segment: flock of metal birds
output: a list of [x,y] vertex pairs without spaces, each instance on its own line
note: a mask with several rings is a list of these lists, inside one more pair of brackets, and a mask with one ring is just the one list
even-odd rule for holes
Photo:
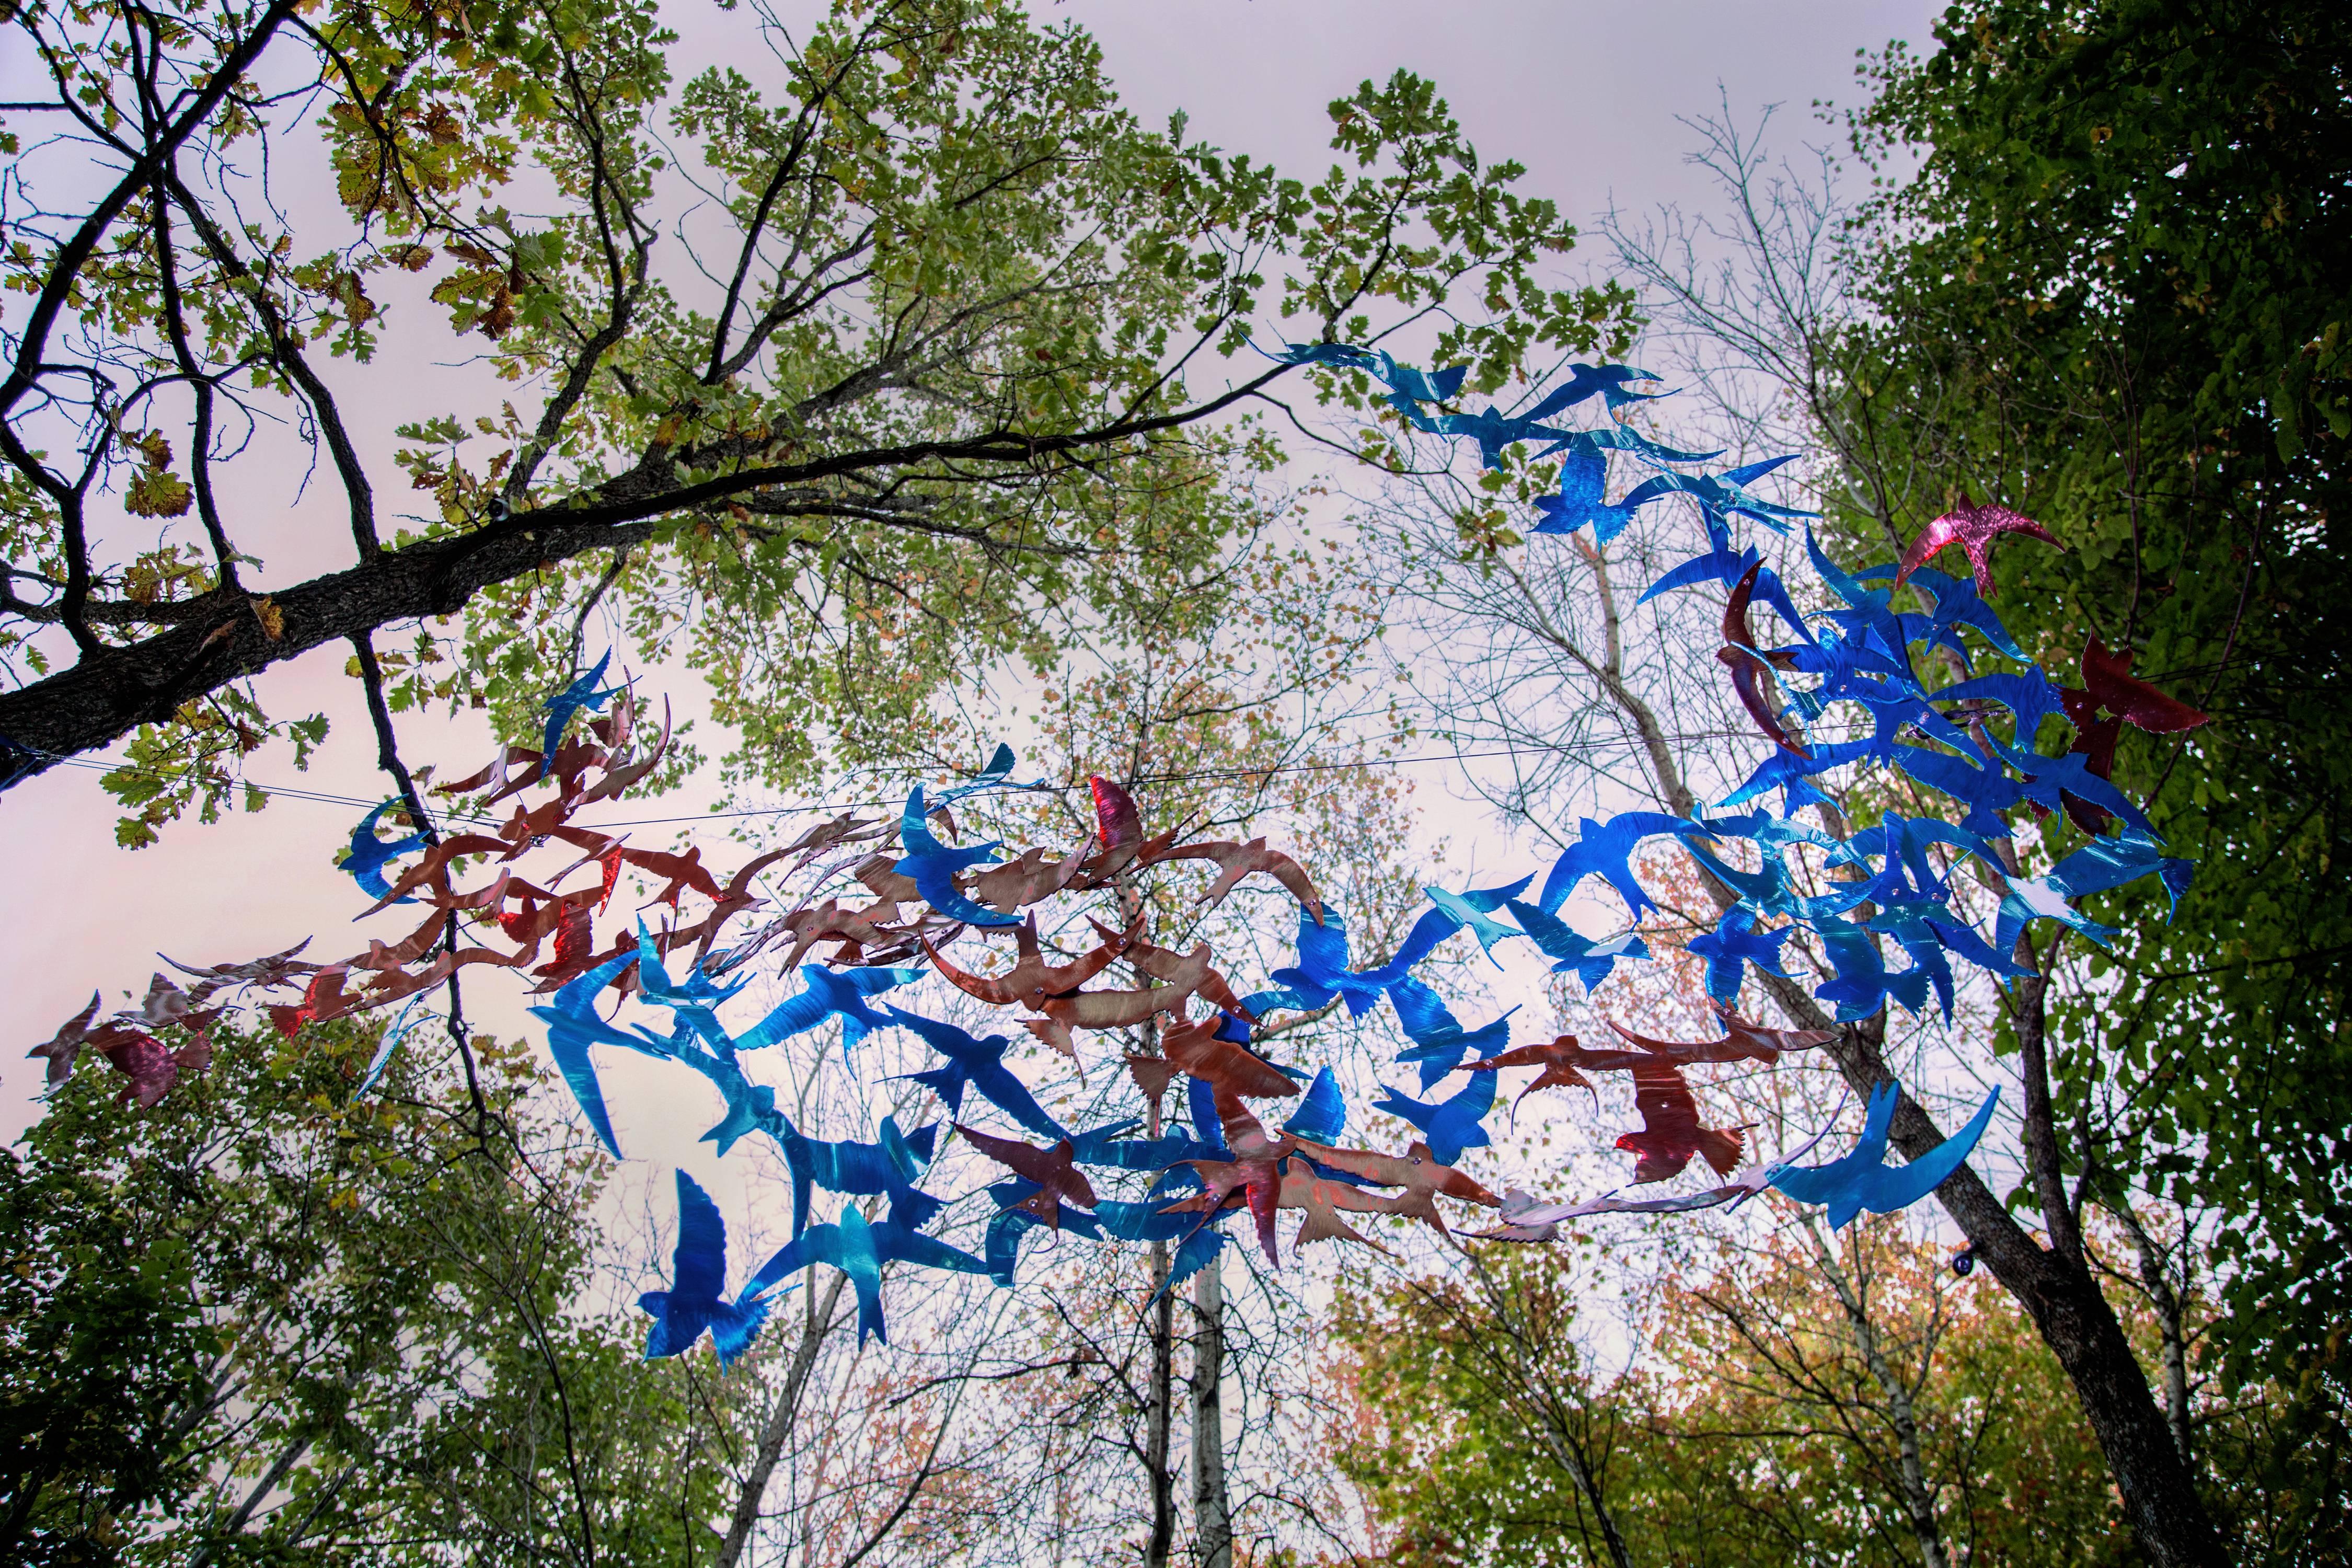
[[[1543,1242],[1576,1217],[1737,1205],[1768,1187],[1827,1209],[1833,1225],[1916,1204],[1969,1156],[1999,1097],[1925,1159],[1885,1163],[1895,1086],[1874,1092],[1856,1146],[1826,1164],[1800,1164],[1823,1134],[1774,1161],[1740,1163],[1749,1129],[1706,1126],[1685,1069],[1821,1047],[1831,1033],[1764,1027],[1733,1011],[1749,967],[1792,983],[1786,944],[1806,932],[1830,977],[1813,989],[1843,1021],[1954,1003],[1954,958],[2008,982],[2024,973],[2019,936],[2036,920],[2107,937],[2073,901],[2153,874],[2176,901],[2190,875],[2108,777],[2121,725],[2175,733],[2205,717],[2129,674],[2128,658],[2090,643],[2078,687],[2057,685],[2016,646],[1992,610],[1988,551],[2004,535],[2058,542],[2017,512],[1965,503],[1923,530],[1901,562],[1848,575],[1805,533],[1805,554],[1834,603],[1807,616],[1755,547],[1734,548],[1735,519],[1786,534],[1809,515],[1747,489],[1787,458],[1706,475],[1681,471],[1721,455],[1661,447],[1623,421],[1646,372],[1585,365],[1523,416],[1454,411],[1465,371],[1421,372],[1378,352],[1318,342],[1274,357],[1364,378],[1413,431],[1475,441],[1489,467],[1517,443],[1560,465],[1535,532],[1615,536],[1641,507],[1678,493],[1696,503],[1709,548],[1665,574],[1644,595],[1727,584],[1719,659],[1771,753],[1710,817],[1633,812],[1591,820],[1542,877],[1459,891],[1439,888],[1393,954],[1359,969],[1345,921],[1296,859],[1259,841],[1179,843],[1175,830],[1148,836],[1138,804],[1111,780],[1090,779],[1097,831],[1067,854],[957,841],[955,804],[1013,784],[1010,750],[955,788],[911,791],[896,822],[835,816],[719,880],[696,850],[648,851],[572,819],[650,774],[666,750],[626,686],[603,687],[610,656],[547,701],[543,738],[436,792],[488,805],[546,789],[494,833],[378,835],[395,802],[367,814],[341,865],[378,910],[411,903],[425,919],[403,939],[331,963],[305,962],[306,943],[257,961],[156,974],[142,1006],[98,1022],[99,997],[33,1053],[62,1082],[86,1047],[119,1070],[122,1100],[151,1107],[209,1059],[213,998],[234,988],[300,988],[268,1010],[280,1031],[402,1003],[356,1092],[371,1090],[434,989],[473,964],[525,972],[537,983],[551,1058],[597,1138],[619,1157],[594,1057],[614,1047],[684,1065],[711,1082],[726,1110],[705,1137],[722,1154],[754,1132],[772,1142],[792,1174],[793,1239],[728,1295],[725,1226],[712,1200],[681,1171],[672,1288],[645,1295],[650,1357],[682,1352],[709,1331],[722,1363],[742,1352],[793,1277],[821,1262],[849,1278],[864,1336],[887,1339],[879,1288],[885,1265],[967,1272],[1010,1285],[1029,1231],[1172,1246],[1171,1286],[1216,1254],[1225,1215],[1246,1210],[1266,1259],[1278,1268],[1277,1215],[1301,1214],[1293,1248],[1324,1238],[1373,1245],[1349,1215],[1404,1215],[1446,1230],[1439,1198],[1500,1212],[1478,1237]],[[1720,1039],[1669,1042],[1615,1028],[1622,1046],[1590,1048],[1572,1036],[1512,1046],[1507,1015],[1470,1028],[1414,971],[1465,930],[1487,954],[1522,940],[1589,989],[1648,951],[1634,928],[1656,905],[1633,867],[1641,846],[1664,839],[1685,853],[1729,903],[1717,928],[1689,941],[1721,1021]],[[914,1075],[967,1143],[1003,1169],[977,1257],[927,1233],[949,1201],[923,1190],[944,1130],[884,1120],[873,1143],[810,1138],[743,1069],[743,1056],[837,1021],[845,1063],[875,1031],[908,1030],[940,1063]],[[1615,1192],[1570,1205],[1489,1191],[1456,1163],[1485,1144],[1503,1071],[1538,1069],[1518,1096],[1628,1072],[1643,1126],[1617,1139],[1644,1188],[1704,1162],[1720,1184],[1660,1198]],[[1195,901],[1214,906],[1248,877],[1266,876],[1297,904],[1296,960],[1244,995],[1219,970],[1207,942],[1182,953],[1098,922],[1083,951],[1047,950],[1032,907],[1196,865],[1217,873]],[[1084,1067],[1083,1035],[1115,1030],[1149,1046],[1119,1054],[1152,1119],[1071,1130],[1048,1112],[1007,1061],[1011,1033],[974,1034],[881,999],[933,975],[985,1005],[1020,1010],[1026,1033]],[[1410,1046],[1402,1055],[1425,1100],[1390,1087],[1370,1109],[1412,1129],[1403,1153],[1347,1145],[1349,1108],[1328,1068],[1310,1075],[1262,1052],[1266,1020],[1339,1006],[1358,1017],[1387,1003]],[[1958,821],[1890,813],[1842,838],[1800,821],[1823,773],[1861,764],[1894,769],[1954,805]],[[2008,813],[2066,813],[2089,840],[2036,878],[2018,875]],[[740,1031],[720,1021],[755,960],[779,952],[799,991]],[[1561,918],[1570,898],[1596,877],[1625,904],[1627,928],[1589,939]],[[726,942],[731,923],[821,861],[813,887],[836,889]],[[629,869],[664,886],[603,949],[594,925]],[[2001,898],[1989,940],[1953,902],[1953,880],[1968,864]],[[1011,964],[966,969],[943,954],[953,942],[1009,937]],[[1613,504],[1603,500],[1611,450],[1657,469]],[[608,994],[667,1014],[667,1028],[617,1025],[600,1007]],[[1544,421],[1598,395],[1611,416],[1598,430],[1560,429]],[[1139,1197],[1104,1197],[1087,1173],[1151,1177]],[[1833,708],[1869,717],[1859,739],[1815,739]],[[516,863],[551,845],[571,862],[535,882]],[[2042,721],[2060,715],[2074,728],[2071,750],[2041,754]],[[1760,602],[1791,640],[1760,643],[1749,613]],[[1966,579],[1926,564],[1953,543],[1969,558]],[[1752,845],[1753,870],[1724,858],[1731,839]],[[1294,1108],[1271,1130],[1252,1101]],[[2022,668],[1979,674],[1982,649]],[[817,1190],[840,1199],[835,1219],[818,1221]],[[1801,846],[1824,874],[1808,896]],[[477,866],[488,879],[462,892],[455,879]],[[1908,960],[1890,972],[1880,936]],[[1908,586],[1926,608],[1894,607]]]

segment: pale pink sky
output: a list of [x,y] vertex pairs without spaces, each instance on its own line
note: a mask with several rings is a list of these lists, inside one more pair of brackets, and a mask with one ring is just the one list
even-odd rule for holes
[[[1719,86],[1743,118],[1778,101],[1780,145],[1832,138],[1810,115],[1814,99],[1855,102],[1854,52],[1901,36],[1922,47],[1938,6],[1923,0],[1651,0],[1639,5],[1494,3],[1445,6],[1382,0],[1201,0],[1155,5],[1094,1],[1038,8],[1094,28],[1128,102],[1154,122],[1180,105],[1192,114],[1192,133],[1310,175],[1327,164],[1325,102],[1404,65],[1435,79],[1483,153],[1525,163],[1528,189],[1552,196],[1580,223],[1606,205],[1704,205],[1709,190],[1682,159],[1694,138],[1675,119],[1714,110]],[[331,858],[359,813],[343,806],[288,799],[261,814],[166,828],[162,845],[132,853],[113,847],[114,805],[90,771],[63,767],[0,796],[0,843],[18,893],[0,967],[15,1023],[0,1047],[0,1137],[13,1136],[33,1112],[40,1066],[20,1058],[100,988],[109,997],[142,991],[158,949],[196,963],[256,957],[316,931],[316,952],[338,956],[362,942],[346,922],[360,902]],[[328,710],[332,735],[307,776],[273,752],[256,761],[256,779],[373,800],[387,792],[340,646],[274,671],[261,685],[274,711]],[[391,342],[375,366],[330,371],[372,426],[371,447],[386,455],[391,424],[471,401],[478,377],[432,362],[451,350],[438,332]],[[251,498],[278,512],[262,545],[272,583],[347,564],[348,540],[324,477],[304,497]],[[481,725],[410,717],[401,721],[408,758],[470,769],[488,751]],[[680,67],[740,57],[740,18],[681,4],[664,18],[685,34]],[[520,1027],[520,1002],[489,981],[471,985],[469,1012],[503,1033]],[[681,678],[666,689],[689,712],[698,694]],[[1601,260],[1587,249],[1570,266]]]

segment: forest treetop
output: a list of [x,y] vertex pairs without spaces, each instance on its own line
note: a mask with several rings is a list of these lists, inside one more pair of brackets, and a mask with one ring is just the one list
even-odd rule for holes
[[[49,99],[5,110],[9,367],[0,395],[8,577],[0,646],[19,684],[0,698],[13,778],[130,735],[129,763],[110,775],[134,844],[192,804],[210,815],[236,790],[241,758],[275,735],[313,747],[325,721],[271,714],[251,678],[319,645],[414,626],[410,646],[384,653],[392,707],[485,701],[503,724],[570,674],[589,606],[607,605],[649,656],[677,650],[711,676],[717,717],[741,729],[740,767],[772,783],[867,752],[981,658],[1046,662],[1070,614],[1111,613],[1126,552],[1201,552],[1256,521],[1247,499],[1206,480],[1269,466],[1271,438],[1239,415],[1277,400],[1284,365],[1224,370],[1265,310],[1293,337],[1373,340],[1418,324],[1491,390],[1541,352],[1621,345],[1630,300],[1613,288],[1549,289],[1543,269],[1574,237],[1553,203],[1518,194],[1519,165],[1480,158],[1430,84],[1404,72],[1330,105],[1338,162],[1312,183],[1187,139],[1182,115],[1153,132],[1118,106],[1090,37],[1002,3],[844,3],[804,35],[756,13],[773,63],[675,80],[652,4],[226,7],[31,5],[9,23],[47,70]],[[256,492],[288,457],[280,428],[307,442],[345,502],[352,564],[299,584],[267,583],[252,552],[275,503]],[[441,334],[527,393],[498,409],[383,407],[354,384],[394,324]],[[337,200],[304,200],[285,170],[324,169]],[[430,494],[422,516],[396,510],[400,490]],[[894,678],[848,683],[851,663]]]

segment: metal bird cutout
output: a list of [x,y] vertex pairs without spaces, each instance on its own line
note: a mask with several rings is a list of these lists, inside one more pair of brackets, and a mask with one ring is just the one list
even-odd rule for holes
[[[1989,606],[1991,546],[2005,534],[2058,542],[2030,518],[1968,501],[1924,528],[1900,560],[1847,573],[1808,528],[1803,552],[1828,607],[1813,616],[1741,531],[1786,535],[1811,514],[1760,489],[1790,456],[1701,473],[1717,455],[1668,448],[1618,421],[1647,372],[1578,364],[1514,413],[1454,407],[1469,367],[1414,368],[1370,347],[1292,343],[1272,358],[1350,379],[1398,420],[1484,466],[1523,441],[1559,458],[1558,491],[1537,501],[1534,536],[1581,531],[1605,549],[1638,513],[1661,525],[1680,507],[1706,548],[1664,567],[1640,602],[1696,589],[1726,594],[1717,655],[1767,753],[1713,817],[1638,810],[1584,819],[1543,876],[1460,892],[1436,885],[1386,961],[1357,968],[1346,922],[1303,861],[1261,837],[1185,842],[1174,828],[1152,837],[1130,785],[1088,775],[1092,828],[1076,845],[961,844],[950,805],[987,821],[990,793],[1015,789],[1010,747],[932,795],[911,788],[895,826],[839,815],[726,873],[687,849],[642,850],[578,815],[644,785],[667,752],[626,687],[601,688],[610,654],[546,700],[537,750],[512,744],[438,795],[516,804],[498,830],[382,839],[389,801],[357,824],[342,864],[372,908],[413,903],[425,920],[344,958],[303,962],[304,946],[152,982],[141,1005],[101,1021],[99,996],[32,1050],[54,1087],[95,1052],[120,1076],[119,1100],[152,1108],[208,1061],[213,1020],[250,994],[285,1033],[400,1005],[353,1092],[366,1092],[424,1016],[423,999],[468,966],[528,973],[557,1074],[606,1151],[619,1154],[593,1053],[614,1046],[693,1070],[723,1108],[708,1143],[766,1138],[791,1173],[794,1237],[727,1300],[724,1226],[706,1194],[682,1173],[671,1288],[646,1294],[649,1356],[682,1353],[709,1331],[723,1363],[741,1354],[786,1278],[821,1261],[850,1278],[865,1337],[884,1338],[883,1271],[892,1264],[1013,1281],[1024,1237],[1172,1245],[1171,1285],[1218,1254],[1225,1215],[1246,1209],[1268,1262],[1279,1266],[1276,1215],[1302,1216],[1291,1245],[1372,1243],[1364,1217],[1403,1216],[1445,1229],[1445,1204],[1502,1210],[1494,1240],[1546,1241],[1571,1218],[1726,1208],[1770,1186],[1844,1223],[1922,1200],[1974,1150],[1999,1098],[1920,1162],[1884,1163],[1895,1089],[1874,1094],[1856,1149],[1827,1165],[1739,1163],[1747,1128],[1708,1127],[1684,1067],[1717,1061],[1778,1070],[1833,1037],[1751,1023],[1732,1010],[1750,964],[1779,980],[1802,975],[1848,1024],[1954,998],[1957,958],[2004,983],[2023,972],[2010,952],[2037,921],[2105,938],[2079,901],[2151,877],[2176,900],[2191,876],[2109,775],[2122,726],[2178,734],[2209,717],[2131,673],[2132,653],[2089,643],[2074,687],[2032,665]],[[1690,942],[1723,1027],[1719,1040],[1664,1040],[1618,1028],[1632,1049],[1588,1049],[1572,1035],[1512,1047],[1507,1015],[1470,1028],[1423,965],[1466,931],[1496,967],[1541,959],[1590,988],[1651,955],[1637,930],[1587,939],[1560,916],[1588,878],[1601,878],[1637,923],[1659,907],[1633,860],[1654,838],[1675,839],[1730,908]],[[837,1027],[845,1051],[878,1030],[904,1030],[934,1054],[909,1079],[936,1099],[975,1160],[999,1164],[977,1257],[927,1233],[957,1209],[918,1184],[938,1173],[940,1121],[908,1134],[885,1117],[876,1142],[810,1136],[743,1069],[747,1054]],[[1548,1205],[1515,1191],[1499,1200],[1457,1163],[1485,1148],[1501,1071],[1536,1069],[1516,1098],[1628,1072],[1643,1125],[1617,1138],[1643,1187],[1677,1178],[1696,1160],[1726,1180],[1706,1189]],[[1294,1070],[1265,1056],[1270,1038],[1342,1002],[1357,1021],[1388,1009],[1425,1094],[1465,1071],[1451,1097],[1427,1102],[1390,1089],[1371,1105],[1412,1129],[1406,1153],[1347,1147],[1349,1082],[1328,1064]],[[1103,1054],[1160,1115],[1173,1089],[1182,1118],[1145,1137],[1133,1118],[1068,1129],[1047,1111],[1012,1028],[979,1033],[932,1016],[918,987],[934,972],[965,1005],[1006,1010],[1078,1068]],[[1148,929],[1151,908],[1217,909],[1260,875],[1297,904],[1295,956],[1246,993],[1232,954]],[[1788,816],[1874,771],[1927,804],[1833,839]],[[1112,882],[1178,894],[1095,924],[1096,945],[1048,960],[1044,931],[1066,932]],[[725,1022],[757,963],[774,952],[797,991],[749,1024]],[[2063,812],[2089,837],[2045,821],[2037,871],[2009,859],[2018,816]],[[1958,902],[1968,858],[2000,896],[1990,942]],[[656,889],[643,911],[610,913],[621,878],[635,870]],[[971,1126],[976,1100],[1044,1146]],[[992,931],[1013,934],[1010,966],[967,954]],[[1770,607],[1791,640],[1767,647],[1752,622],[1756,605]],[[1609,415],[1596,428],[1545,424],[1598,399]],[[1097,1190],[1086,1171],[1151,1184],[1139,1198]],[[2054,718],[2073,729],[2072,750],[2050,757],[2041,731]],[[845,1196],[836,1220],[811,1223],[817,1188]],[[1927,563],[1955,543],[1970,562],[1967,579]],[[637,1006],[667,1011],[663,1028],[634,1022]],[[1276,1132],[1250,1100],[1286,1106]],[[1612,504],[1611,464],[1634,466]],[[1121,963],[1138,984],[1101,983]]]
[[747,1291],[734,1302],[724,1299],[727,1246],[723,1217],[702,1188],[682,1170],[675,1173],[679,1215],[670,1289],[644,1292],[639,1299],[639,1308],[655,1317],[643,1354],[649,1360],[682,1354],[708,1330],[722,1369],[747,1349],[776,1298]]
[[1990,503],[1980,505],[1964,497],[1953,510],[1935,519],[1915,538],[1897,568],[1894,583],[1899,587],[1916,571],[1946,547],[1958,543],[1969,559],[1976,594],[1986,600],[1994,596],[1989,557],[1993,541],[2004,534],[2021,535],[2064,549],[2063,543],[2041,524],[2013,510]]

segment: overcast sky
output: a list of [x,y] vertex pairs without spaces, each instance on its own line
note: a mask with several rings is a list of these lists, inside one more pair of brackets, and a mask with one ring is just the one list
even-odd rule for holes
[[[1404,66],[1435,79],[1482,153],[1527,164],[1526,189],[1552,196],[1580,224],[1607,206],[1704,205],[1711,193],[1683,158],[1695,138],[1677,118],[1714,112],[1720,93],[1743,121],[1777,102],[1780,145],[1835,139],[1812,119],[1815,100],[1859,102],[1855,55],[1900,37],[1925,47],[1936,6],[1918,0],[1654,0],[1639,5],[1489,3],[1447,6],[1385,0],[1186,0],[1179,5],[1091,0],[1040,9],[1095,29],[1127,101],[1155,124],[1179,106],[1190,113],[1192,134],[1310,176],[1328,165],[1326,102]],[[318,931],[321,952],[342,952],[353,891],[330,858],[358,813],[346,806],[285,800],[258,816],[167,827],[162,846],[131,853],[113,847],[114,805],[89,770],[63,767],[0,796],[0,839],[16,893],[1,957],[13,1027],[0,1046],[0,1136],[12,1136],[29,1116],[40,1066],[19,1059],[91,994],[142,989],[157,949],[196,963],[252,957]],[[338,646],[263,681],[273,711],[328,710],[333,734],[307,776],[273,752],[257,761],[256,778],[373,800],[387,790]],[[450,373],[395,348],[351,394],[371,411],[400,405],[402,418],[449,405],[433,381]],[[341,565],[331,499],[316,485],[271,556],[272,581]],[[697,3],[671,7],[685,68],[736,55],[736,23]],[[469,769],[488,749],[480,727],[403,721],[412,762],[432,757]],[[501,1029],[520,1022],[515,1001],[472,1009]],[[664,1137],[636,1150],[666,1161],[685,1152]],[[1574,262],[1600,266],[1598,251],[1581,251]]]

